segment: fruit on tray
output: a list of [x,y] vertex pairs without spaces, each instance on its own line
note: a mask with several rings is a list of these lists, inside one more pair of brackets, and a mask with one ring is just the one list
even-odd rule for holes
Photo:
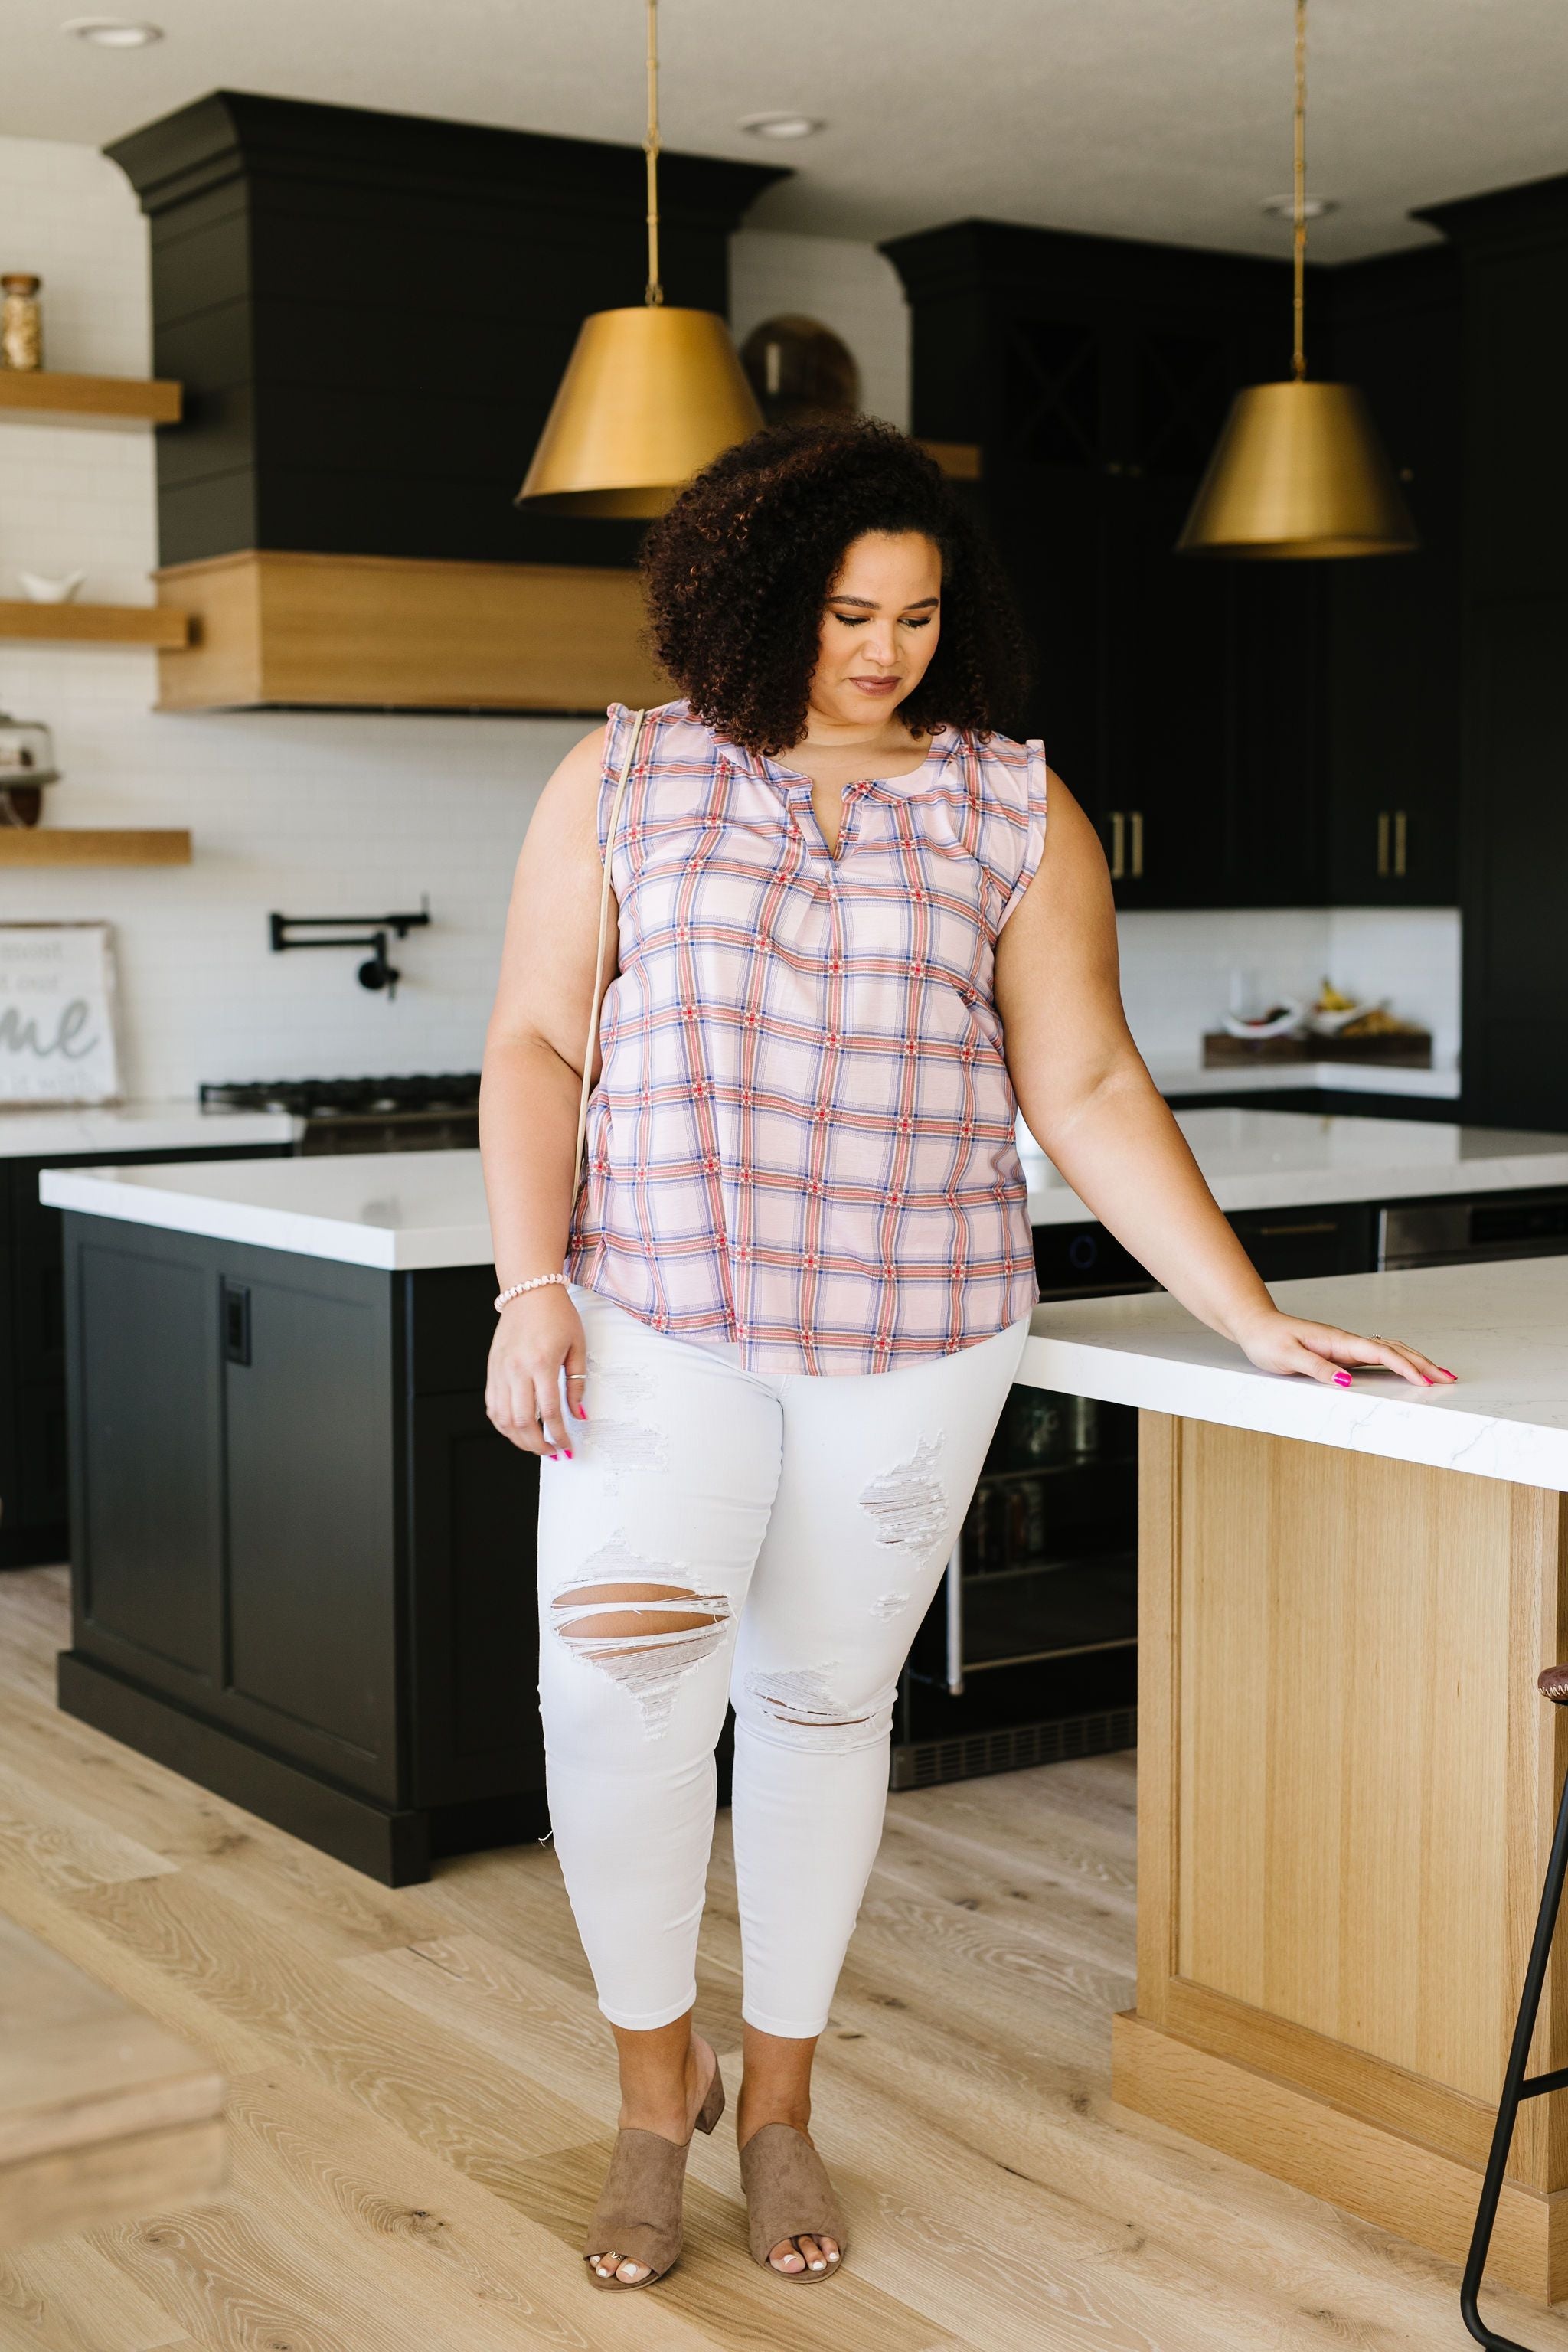
[[1325,976],[1319,994],[1311,1009],[1318,1013],[1348,1012],[1353,1008],[1357,1000],[1335,989]]
[[1345,1025],[1339,1033],[1342,1037],[1352,1038],[1397,1034],[1425,1034],[1420,1024],[1401,1019],[1379,1006],[1373,1007]]

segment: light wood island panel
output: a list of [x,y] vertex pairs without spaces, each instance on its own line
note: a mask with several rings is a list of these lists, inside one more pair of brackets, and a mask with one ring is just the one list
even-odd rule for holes
[[[1137,2009],[1116,2021],[1114,2084],[1117,2100],[1458,2260],[1468,2242],[1568,1749],[1568,1723],[1534,1693],[1537,1671],[1568,1654],[1563,1496],[1517,1484],[1144,1412],[1142,1440],[1140,1903]],[[1568,2124],[1558,2098],[1522,2110],[1494,2248],[1495,2276],[1546,2301],[1568,2294]],[[1568,2064],[1568,1962],[1559,1955],[1550,1977],[1531,2069]]]

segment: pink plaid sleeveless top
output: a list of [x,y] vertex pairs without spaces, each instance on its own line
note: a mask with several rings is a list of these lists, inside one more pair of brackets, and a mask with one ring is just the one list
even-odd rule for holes
[[602,1075],[589,1103],[584,1177],[574,1205],[565,1272],[655,1328],[688,1340],[735,1341],[747,1369],[829,1374],[875,1373],[981,1342],[1025,1313],[1039,1297],[993,973],[995,938],[1036,872],[1045,844],[1047,768],[1042,746],[942,730],[917,772],[847,786],[836,855],[813,814],[810,779],[720,739],[677,701],[649,713],[612,845],[604,835],[634,717],[612,704],[598,809],[599,839],[618,905],[618,975],[605,987],[601,1015]]

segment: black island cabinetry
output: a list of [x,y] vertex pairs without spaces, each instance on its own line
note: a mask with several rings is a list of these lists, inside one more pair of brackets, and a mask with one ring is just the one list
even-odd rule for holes
[[261,1158],[287,1155],[289,1142],[132,1149],[109,1144],[77,1153],[17,1154],[0,1160],[0,1571],[58,1562],[68,1553],[66,1350],[60,1213],[39,1199],[39,1177],[44,1167],[120,1165]]
[[494,1320],[488,1265],[397,1272],[69,1213],[64,1220],[71,1414],[72,1646],[58,1661],[63,1708],[392,1885],[427,1877],[432,1855],[539,1834],[546,1827],[537,1697],[533,1559],[538,1464],[497,1435],[483,1415],[482,1370]]

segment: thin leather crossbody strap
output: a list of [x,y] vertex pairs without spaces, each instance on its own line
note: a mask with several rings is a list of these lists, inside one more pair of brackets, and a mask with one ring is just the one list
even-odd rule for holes
[[618,815],[640,743],[647,714],[646,709],[635,712],[635,721],[612,803],[605,834],[593,993],[583,1066],[574,1163],[574,1192],[583,1174],[588,1104],[591,1091],[593,1060],[597,1039],[602,992],[612,857]]

